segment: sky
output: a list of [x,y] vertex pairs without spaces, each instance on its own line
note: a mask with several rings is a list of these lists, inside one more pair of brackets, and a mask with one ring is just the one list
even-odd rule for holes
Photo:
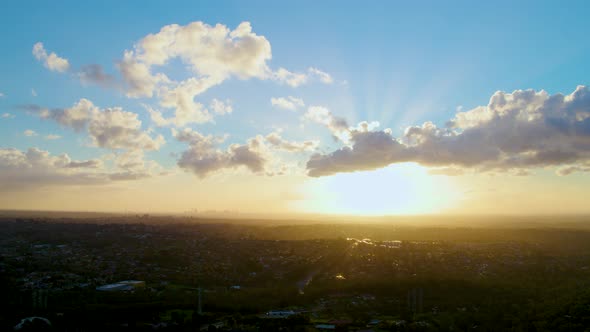
[[368,2],[304,1],[281,3],[266,1],[101,1],[96,3],[12,1],[0,4],[0,30],[3,34],[0,56],[0,209],[182,213],[212,211],[281,214],[306,213],[363,215],[436,214],[584,214],[590,212],[590,92],[589,4],[584,1],[492,1],[476,3],[469,1]]

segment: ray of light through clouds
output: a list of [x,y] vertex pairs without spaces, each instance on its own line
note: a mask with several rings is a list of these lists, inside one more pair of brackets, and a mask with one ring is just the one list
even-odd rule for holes
[[590,25],[584,14],[585,3],[504,3],[512,9],[498,13],[501,4],[463,4],[460,12],[453,6],[432,1],[429,11],[413,4],[380,2],[358,5],[336,2],[252,5],[227,0],[206,6],[189,2],[178,5],[154,4],[138,10],[133,3],[104,2],[105,8],[85,8],[92,5],[39,4],[38,11],[48,15],[31,14],[25,3],[10,3],[0,15],[0,28],[7,32],[18,26],[24,28],[5,39],[0,66],[0,208],[182,211],[195,210],[228,210],[246,212],[353,214],[365,215],[445,213],[523,213],[530,210],[545,213],[588,213],[590,208],[581,197],[590,195],[590,84],[588,80],[590,47],[585,41]]

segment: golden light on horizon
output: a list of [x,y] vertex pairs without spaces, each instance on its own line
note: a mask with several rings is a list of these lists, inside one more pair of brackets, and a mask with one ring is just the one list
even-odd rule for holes
[[343,173],[323,178],[310,179],[299,189],[306,199],[292,203],[295,210],[313,213],[375,216],[379,215],[406,214],[427,214],[441,212],[455,207],[462,197],[462,192],[450,177],[431,175],[426,168],[414,163],[404,163],[390,166],[379,170],[349,173]]

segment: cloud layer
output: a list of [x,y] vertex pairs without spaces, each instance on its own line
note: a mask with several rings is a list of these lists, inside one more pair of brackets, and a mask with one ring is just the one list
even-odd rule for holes
[[72,160],[67,154],[53,155],[46,151],[35,148],[30,148],[26,151],[10,148],[0,148],[0,191],[24,189],[31,187],[36,188],[55,185],[97,185],[110,183],[114,181],[133,180],[150,177],[160,171],[160,167],[153,162],[144,162],[142,151],[130,151],[114,156],[114,167],[107,168],[102,159]]
[[[465,112],[459,112],[443,128],[427,122],[420,126],[408,127],[401,138],[394,138],[390,129],[376,130],[368,124],[344,130],[350,139],[347,145],[329,154],[314,154],[306,164],[309,176],[323,176],[337,173],[376,169],[398,162],[416,162],[426,166],[451,168],[460,170],[471,169],[479,171],[505,171],[552,166],[565,166],[560,174],[567,174],[573,171],[586,170],[590,156],[590,90],[584,86],[578,86],[574,92],[568,95],[557,94],[551,95],[544,91],[518,90],[512,93],[496,92],[488,104]],[[342,126],[334,126],[334,118],[328,110],[316,109],[307,116],[327,126],[333,132],[342,131]]]
[[276,131],[265,136],[257,135],[247,140],[246,144],[230,144],[225,150],[217,147],[225,141],[227,137],[215,137],[211,135],[206,136],[189,128],[180,131],[173,129],[172,134],[178,141],[188,143],[189,148],[182,153],[177,163],[180,168],[187,170],[202,178],[226,169],[244,168],[258,175],[270,175],[281,174],[286,167],[272,151],[282,151],[290,153],[298,153],[312,151],[319,145],[319,141],[309,141],[299,142],[286,140]]
[[0,189],[16,189],[22,187],[52,185],[52,184],[67,185],[97,184],[108,182],[108,175],[97,170],[102,167],[102,162],[96,159],[80,161],[73,160],[66,154],[55,156],[50,155],[49,152],[35,148],[31,148],[24,152],[16,149],[0,149]]

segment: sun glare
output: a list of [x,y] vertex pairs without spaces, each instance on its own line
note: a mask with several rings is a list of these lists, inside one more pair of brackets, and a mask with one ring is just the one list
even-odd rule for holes
[[413,163],[405,163],[391,166],[380,170],[338,174],[330,177],[311,179],[302,186],[301,190],[306,199],[294,203],[297,210],[313,213],[356,215],[375,215],[426,214],[440,212],[453,207],[461,199],[460,191],[450,177],[431,175],[425,168]]

